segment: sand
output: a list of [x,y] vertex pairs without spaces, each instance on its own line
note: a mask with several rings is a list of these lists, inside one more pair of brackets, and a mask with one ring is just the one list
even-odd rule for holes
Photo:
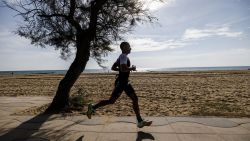
[[[141,114],[144,116],[212,116],[235,117],[250,117],[250,73],[249,69],[244,71],[211,71],[189,72],[162,72],[140,73],[132,73],[130,77],[130,81],[134,88],[139,99],[139,103]],[[58,85],[63,76],[60,74],[31,74],[27,75],[0,75],[0,96],[54,96]],[[79,89],[83,89],[85,92],[85,99],[87,103],[95,103],[103,99],[108,99],[114,86],[115,73],[111,73],[107,74],[82,74],[73,87],[70,94],[76,94]],[[107,115],[116,116],[131,116],[135,115],[132,108],[132,101],[123,93],[116,103],[97,110],[96,113],[97,116]],[[82,110],[86,112],[86,105]]]

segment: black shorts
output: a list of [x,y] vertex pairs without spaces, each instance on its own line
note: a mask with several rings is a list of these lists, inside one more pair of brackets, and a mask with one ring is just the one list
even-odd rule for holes
[[130,97],[135,94],[134,88],[132,86],[129,82],[130,81],[120,81],[118,77],[115,82],[115,87],[112,93],[112,96],[119,97],[124,90],[126,94]]

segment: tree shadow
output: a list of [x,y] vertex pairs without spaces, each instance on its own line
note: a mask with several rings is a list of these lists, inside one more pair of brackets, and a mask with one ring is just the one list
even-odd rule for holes
[[[22,123],[13,129],[10,130],[6,133],[0,136],[0,141],[20,141],[31,140],[48,141],[51,139],[55,139],[60,140],[62,139],[71,140],[70,136],[67,135],[69,135],[73,133],[73,132],[66,130],[62,130],[65,129],[66,129],[73,125],[78,124],[78,122],[70,125],[68,125],[62,129],[59,130],[61,131],[55,130],[45,129],[41,128],[42,126],[45,122],[54,120],[58,118],[58,116],[53,116],[52,117],[53,113],[45,113],[47,114],[42,113]],[[84,135],[83,135],[76,139],[76,141],[82,141],[84,137]],[[61,126],[62,125],[56,125],[56,123],[53,127],[53,128],[57,128]],[[45,126],[51,126],[49,122],[48,125],[46,124]],[[0,133],[3,132],[7,132],[5,131],[0,131]],[[8,123],[11,124],[11,123],[12,122]]]
[[[43,123],[47,121],[52,114],[40,114],[22,123],[18,126],[13,129],[9,130],[8,132],[1,136],[0,135],[0,140],[3,141],[7,141],[12,140],[10,141],[19,140],[27,140],[32,137],[32,135],[36,133],[42,125]],[[45,138],[41,140],[47,140]],[[36,138],[41,138],[39,137],[33,137]]]
[[155,140],[154,136],[152,134],[143,132],[142,131],[138,131],[140,132],[137,132],[137,136],[136,141],[141,141],[145,139],[148,139]]

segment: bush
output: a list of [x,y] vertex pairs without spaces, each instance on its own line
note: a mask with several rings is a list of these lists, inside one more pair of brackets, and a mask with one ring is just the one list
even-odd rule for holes
[[75,95],[74,93],[70,98],[69,103],[70,101],[70,107],[74,109],[80,109],[78,108],[82,109],[84,106],[84,105],[86,102],[84,97],[86,96],[87,92],[81,88],[78,88],[78,90]]

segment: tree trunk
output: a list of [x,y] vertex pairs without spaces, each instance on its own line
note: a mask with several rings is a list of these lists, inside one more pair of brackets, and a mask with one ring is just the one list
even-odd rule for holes
[[46,112],[59,112],[63,110],[69,103],[69,94],[71,89],[74,84],[85,68],[86,65],[89,59],[90,54],[89,47],[90,41],[86,41],[86,40],[82,42],[77,44],[77,49],[76,56],[74,60],[63,79],[60,81],[55,97],[54,97],[52,102],[48,108],[47,108]]

